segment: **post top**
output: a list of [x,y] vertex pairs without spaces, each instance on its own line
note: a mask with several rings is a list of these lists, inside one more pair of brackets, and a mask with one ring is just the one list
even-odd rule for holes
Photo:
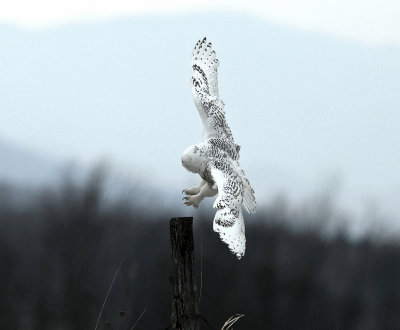
[[171,220],[169,221],[173,222],[184,221],[182,222],[189,221],[193,221],[193,217],[174,217],[176,218],[171,218]]

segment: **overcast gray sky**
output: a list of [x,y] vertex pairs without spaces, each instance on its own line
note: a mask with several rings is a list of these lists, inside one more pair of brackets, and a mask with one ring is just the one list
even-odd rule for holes
[[165,3],[156,1],[137,2],[127,1],[100,2],[82,1],[55,2],[37,0],[33,6],[30,2],[17,1],[0,4],[0,21],[7,23],[0,27],[0,137],[52,157],[73,158],[88,165],[103,157],[113,159],[118,167],[146,179],[178,195],[184,186],[194,184],[199,180],[180,166],[180,154],[189,145],[198,142],[201,136],[201,124],[190,94],[190,54],[196,39],[206,36],[212,41],[221,63],[219,77],[221,97],[225,101],[227,116],[237,142],[242,145],[241,162],[253,183],[260,205],[280,192],[300,202],[327,187],[340,190],[341,198],[350,208],[363,211],[375,203],[390,214],[400,214],[400,173],[398,166],[400,155],[400,101],[398,95],[400,84],[399,10],[395,1],[325,1],[322,6],[320,1],[239,2],[219,2],[215,3],[178,1]]
[[190,13],[201,11],[230,11],[258,15],[273,21],[293,26],[331,34],[341,37],[369,43],[400,43],[400,1],[396,0],[281,0],[277,1],[251,0],[246,1],[236,0],[203,0],[199,1],[177,0],[148,0],[144,1],[120,0],[107,1],[93,0],[64,0],[60,1],[44,0],[15,0],[0,2],[0,20],[32,28],[40,28],[72,22],[94,20],[135,14]]

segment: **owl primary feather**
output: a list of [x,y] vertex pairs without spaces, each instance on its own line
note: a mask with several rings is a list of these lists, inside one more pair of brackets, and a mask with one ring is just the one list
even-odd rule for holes
[[213,206],[217,209],[215,216],[213,228],[218,233],[221,239],[239,259],[244,255],[246,243],[242,206],[250,213],[254,213],[256,206],[254,191],[239,164],[239,158],[240,146],[235,143],[230,129],[225,117],[224,104],[219,97],[218,88],[218,68],[219,62],[211,44],[204,38],[196,43],[192,56],[192,91],[194,102],[199,113],[203,124],[203,142],[191,146],[185,150],[182,156],[182,163],[185,168],[194,173],[198,173],[202,180],[198,186],[183,190],[186,195],[185,200],[185,205],[197,208],[200,202],[206,197],[218,196]]

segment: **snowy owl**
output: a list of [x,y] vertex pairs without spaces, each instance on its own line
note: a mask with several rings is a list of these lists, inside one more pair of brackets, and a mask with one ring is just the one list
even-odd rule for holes
[[194,101],[203,123],[203,142],[191,146],[185,150],[182,156],[182,165],[188,170],[194,173],[198,173],[202,179],[199,186],[183,190],[186,195],[184,204],[197,208],[200,202],[206,197],[211,197],[219,193],[214,205],[217,210],[215,215],[213,229],[218,232],[221,239],[239,259],[244,255],[246,242],[242,206],[250,213],[254,213],[256,205],[254,191],[239,164],[239,156],[240,146],[235,143],[230,129],[226,121],[224,109],[224,104],[219,97],[218,92],[217,70],[219,63],[211,44],[205,38],[196,43],[192,56],[192,92]]

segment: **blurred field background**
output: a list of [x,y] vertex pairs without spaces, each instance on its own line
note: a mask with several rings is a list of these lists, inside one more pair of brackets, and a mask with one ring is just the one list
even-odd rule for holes
[[[109,285],[121,260],[125,258],[101,318],[100,329],[129,329],[142,312],[146,310],[135,329],[164,329],[168,327],[171,307],[169,225],[169,219],[178,212],[169,208],[151,208],[162,196],[151,195],[139,185],[107,194],[107,186],[112,185],[107,169],[101,166],[94,169],[91,174],[78,180],[71,172],[65,175],[59,186],[24,191],[1,184],[0,273],[0,323],[4,329],[93,329]],[[209,324],[202,323],[201,327],[219,329],[229,316],[235,313],[246,314],[234,328],[241,329],[396,329],[400,323],[399,307],[400,246],[397,241],[388,240],[385,233],[376,234],[375,228],[358,240],[351,240],[344,229],[332,232],[329,222],[341,220],[331,213],[328,200],[310,211],[293,210],[281,200],[277,199],[248,221],[246,229],[248,243],[245,257],[238,262],[212,230],[213,213],[209,209],[196,213],[194,223],[198,290],[201,286],[201,314]],[[294,228],[293,221],[303,225]],[[200,270],[202,270],[202,285],[200,285]]]
[[[170,217],[194,216],[196,263],[201,300],[202,329],[218,329],[234,313],[246,314],[233,328],[238,329],[400,329],[400,201],[400,134],[400,79],[400,7],[396,1],[325,1],[323,6],[317,0],[269,2],[204,1],[200,3],[148,0],[145,4],[116,0],[111,4],[87,0],[52,3],[45,0],[31,2],[20,0],[0,4],[0,329],[71,330],[94,329],[101,306],[119,263],[124,260],[102,315],[99,329],[130,329],[145,310],[135,329],[167,329],[171,310],[169,226]],[[198,210],[183,207],[181,189],[195,185],[200,180],[181,166],[180,155],[185,148],[200,141],[202,126],[190,93],[190,53],[196,41],[205,36],[212,42],[220,60],[219,79],[221,96],[236,143],[241,144],[241,164],[255,189],[258,207],[256,216],[245,215],[247,246],[245,257],[238,262],[212,230],[212,200],[204,201]]]

